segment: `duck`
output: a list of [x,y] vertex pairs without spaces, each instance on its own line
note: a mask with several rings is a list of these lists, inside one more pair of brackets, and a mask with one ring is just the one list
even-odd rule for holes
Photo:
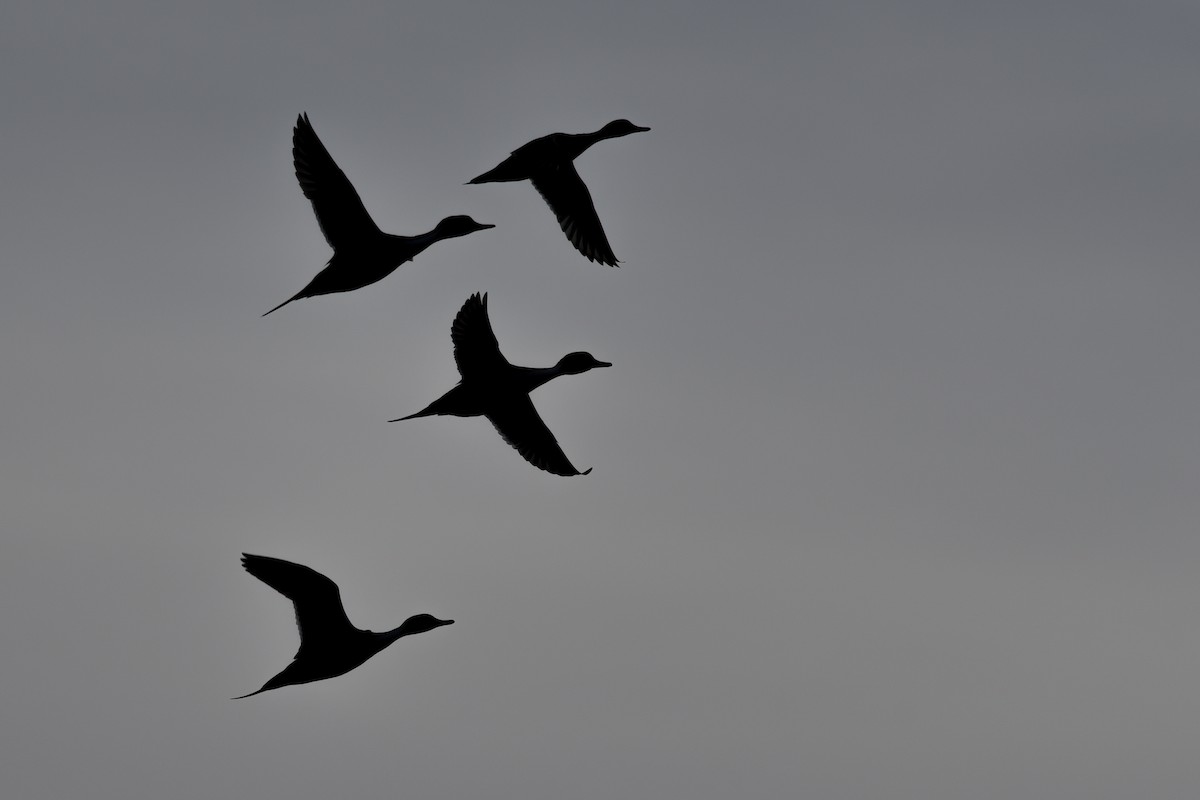
[[533,390],[559,376],[580,374],[596,368],[613,366],[585,352],[575,352],[564,355],[554,367],[537,368],[512,365],[501,352],[489,318],[486,294],[474,293],[464,304],[454,319],[451,329],[454,357],[461,379],[456,386],[422,410],[410,415],[388,421],[395,422],[435,415],[450,415],[462,417],[483,416],[489,420],[503,439],[533,466],[556,475],[565,476],[588,475],[592,468],[579,472],[568,459],[556,439],[538,414],[529,397]]
[[436,242],[495,227],[474,221],[470,216],[457,215],[444,218],[429,232],[413,236],[400,236],[382,232],[371,218],[354,187],[333,159],[317,135],[306,113],[299,116],[293,130],[293,160],[296,177],[305,196],[311,201],[318,224],[333,253],[326,265],[302,290],[264,314],[264,317],[297,300],[314,296],[352,291],[378,282]]
[[614,267],[618,264],[596,211],[587,187],[575,169],[574,160],[598,141],[651,130],[619,118],[590,133],[553,133],[533,140],[512,151],[510,156],[493,169],[470,180],[467,185],[495,182],[530,181],[554,213],[563,232],[574,247],[589,260]]
[[242,563],[246,571],[292,601],[301,639],[300,646],[291,663],[256,691],[233,699],[242,699],[285,686],[302,684],[336,677],[355,669],[400,638],[429,631],[444,626],[454,624],[454,620],[443,620],[426,613],[410,617],[392,631],[376,632],[359,629],[350,623],[343,608],[338,584],[309,567],[273,557],[243,554]]

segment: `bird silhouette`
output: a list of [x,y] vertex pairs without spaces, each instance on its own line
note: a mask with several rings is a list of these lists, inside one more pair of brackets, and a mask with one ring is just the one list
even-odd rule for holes
[[575,248],[588,259],[616,267],[618,263],[605,234],[589,191],[572,164],[576,158],[598,141],[651,130],[650,128],[637,126],[624,118],[609,123],[595,132],[578,134],[554,133],[536,139],[521,146],[495,168],[471,180],[469,184],[530,180],[554,213],[562,230]]
[[382,232],[371,218],[353,186],[332,158],[316,134],[306,114],[298,116],[293,132],[293,157],[296,176],[305,195],[311,201],[320,229],[334,252],[324,268],[299,292],[263,315],[268,315],[297,299],[355,290],[379,281],[437,241],[460,236],[496,226],[479,223],[464,215],[451,216],[441,220],[433,230],[416,236],[406,237]]
[[610,367],[611,363],[597,360],[590,353],[576,352],[565,355],[554,367],[538,368],[513,366],[501,353],[488,316],[487,296],[475,293],[465,302],[452,324],[451,333],[455,360],[462,379],[455,387],[420,412],[389,421],[393,422],[433,415],[485,416],[505,440],[530,463],[543,470],[562,476],[587,475],[591,468],[581,473],[568,460],[555,438],[538,414],[529,397],[531,391],[560,375],[579,374],[598,367]]
[[243,553],[242,564],[248,572],[292,601],[301,639],[300,648],[289,665],[256,691],[233,699],[240,699],[285,686],[311,682],[339,676],[356,668],[403,636],[425,632],[441,626],[453,624],[455,620],[440,620],[428,614],[412,616],[396,629],[384,632],[365,631],[352,626],[345,613],[337,584],[325,576],[308,567],[280,559]]

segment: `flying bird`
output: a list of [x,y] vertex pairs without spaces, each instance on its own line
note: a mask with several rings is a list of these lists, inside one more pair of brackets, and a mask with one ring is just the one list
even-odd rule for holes
[[403,636],[425,632],[441,626],[453,624],[455,620],[440,620],[426,613],[412,616],[396,629],[384,632],[361,630],[352,625],[345,614],[337,584],[311,568],[276,558],[243,553],[242,564],[248,572],[282,594],[293,602],[301,640],[300,647],[290,664],[255,692],[233,699],[240,699],[285,686],[311,682],[339,676],[356,668]]
[[588,190],[575,168],[573,161],[594,144],[603,140],[651,130],[635,125],[624,118],[609,123],[595,132],[578,134],[552,133],[521,146],[495,168],[471,180],[469,184],[530,180],[554,213],[562,230],[575,248],[589,260],[616,267],[618,263],[606,236]]
[[306,114],[298,116],[293,132],[293,156],[295,172],[303,193],[311,201],[320,229],[334,252],[324,268],[299,292],[263,315],[267,315],[298,299],[355,290],[379,281],[437,241],[461,236],[496,226],[479,223],[464,215],[451,216],[441,220],[433,230],[416,236],[400,236],[382,232],[368,214],[357,192],[317,136]]
[[540,368],[513,366],[501,353],[488,316],[487,296],[475,293],[466,301],[453,322],[451,332],[455,360],[462,379],[455,387],[421,411],[389,422],[433,415],[485,416],[505,440],[534,466],[557,475],[570,476],[591,473],[591,468],[581,473],[568,460],[554,436],[539,416],[529,397],[531,391],[561,375],[582,373],[594,368],[611,366],[610,362],[601,362],[585,351],[566,354],[554,367]]

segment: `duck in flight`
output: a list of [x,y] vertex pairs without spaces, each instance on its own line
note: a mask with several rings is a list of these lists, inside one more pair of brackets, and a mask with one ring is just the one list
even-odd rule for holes
[[595,368],[612,366],[582,351],[565,355],[554,367],[540,368],[513,366],[501,353],[488,316],[486,295],[476,293],[469,298],[456,316],[451,329],[454,357],[462,379],[455,387],[421,411],[392,422],[433,415],[485,416],[505,440],[534,466],[557,475],[570,476],[591,473],[591,468],[581,473],[569,461],[553,435],[539,416],[529,397],[529,392],[561,375],[582,373]]
[[618,263],[606,236],[588,190],[574,166],[573,161],[594,144],[603,140],[651,130],[650,128],[637,126],[624,118],[609,123],[595,132],[577,134],[553,133],[522,145],[495,168],[471,180],[469,184],[530,180],[554,213],[562,230],[575,248],[589,260],[616,267]]
[[400,236],[382,232],[370,217],[356,191],[317,136],[306,114],[298,116],[293,132],[293,157],[296,176],[304,194],[311,201],[319,226],[334,252],[327,264],[301,291],[263,315],[267,315],[298,299],[355,290],[379,281],[437,241],[461,236],[496,226],[476,222],[470,216],[458,215],[445,218],[431,231],[415,236]]
[[396,629],[384,632],[375,632],[358,629],[349,622],[343,607],[338,586],[332,580],[308,567],[272,557],[243,554],[242,563],[248,572],[292,601],[301,638],[300,648],[289,665],[255,692],[233,699],[240,699],[285,686],[311,682],[339,676],[356,668],[400,638],[452,624],[455,620],[440,620],[426,613],[412,616]]

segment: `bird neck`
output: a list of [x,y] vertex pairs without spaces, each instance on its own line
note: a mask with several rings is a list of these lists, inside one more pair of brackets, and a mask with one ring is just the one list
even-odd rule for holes
[[562,374],[558,366],[541,368],[527,367],[517,367],[522,381],[522,387],[526,393],[530,392]]
[[373,637],[379,642],[380,650],[399,639],[410,634],[403,625],[389,631],[377,632],[372,632]]
[[599,141],[609,138],[611,137],[599,130],[589,133],[563,134],[564,138],[559,145],[572,161]]
[[428,232],[414,236],[402,236],[391,234],[385,234],[395,250],[397,255],[402,257],[406,260],[412,258],[443,238],[445,238],[435,229]]

